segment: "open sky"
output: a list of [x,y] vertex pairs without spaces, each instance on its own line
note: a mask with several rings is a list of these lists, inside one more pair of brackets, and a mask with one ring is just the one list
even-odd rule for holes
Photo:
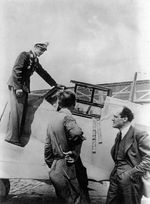
[[[134,73],[138,72],[138,79],[149,79],[150,55],[150,0],[139,0],[61,0],[0,0],[0,45],[0,86],[5,89],[8,78],[10,74],[17,55],[22,51],[27,51],[31,49],[35,43],[42,41],[49,41],[50,44],[46,53],[40,57],[40,61],[43,66],[54,78],[57,82],[71,87],[70,80],[76,80],[96,84],[114,82],[128,81],[133,80]],[[39,89],[48,88],[48,86],[36,73],[32,77],[31,89]]]

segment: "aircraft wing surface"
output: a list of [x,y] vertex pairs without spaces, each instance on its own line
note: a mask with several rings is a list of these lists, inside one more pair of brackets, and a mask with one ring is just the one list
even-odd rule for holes
[[[6,127],[6,123],[8,119],[8,109],[6,109],[0,129],[0,178],[21,178],[44,179],[48,179],[48,175],[49,169],[44,161],[44,145],[46,134],[47,125],[49,120],[53,119],[54,110],[53,106],[46,101],[39,97],[33,96],[30,100],[27,115],[27,119],[26,124],[24,130],[25,145],[23,148],[8,143],[4,141]],[[111,97],[107,97],[103,108],[101,113],[101,117],[100,121],[95,118],[87,118],[78,116],[74,116],[82,129],[86,138],[83,144],[81,152],[81,157],[86,168],[87,168],[88,178],[98,181],[103,180],[108,180],[109,176],[114,164],[112,159],[110,155],[110,151],[115,139],[117,132],[116,130],[112,128],[112,119],[113,113],[119,106],[126,105],[133,108],[135,110],[135,114],[139,109],[143,113],[144,107],[130,102],[117,99]],[[142,128],[144,123],[140,121],[141,117],[140,114],[136,114],[135,125],[140,124]]]
[[0,178],[14,178],[35,179],[49,179],[48,173],[49,169],[45,163],[44,160],[43,148],[43,144],[34,138],[31,137],[29,144],[25,147],[24,148],[8,143],[3,140],[4,135],[0,135],[1,136],[0,143]]

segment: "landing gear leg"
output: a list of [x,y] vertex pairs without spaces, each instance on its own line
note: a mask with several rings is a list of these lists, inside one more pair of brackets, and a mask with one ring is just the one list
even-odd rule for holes
[[4,200],[7,196],[9,192],[10,188],[10,183],[9,179],[0,179],[0,201]]

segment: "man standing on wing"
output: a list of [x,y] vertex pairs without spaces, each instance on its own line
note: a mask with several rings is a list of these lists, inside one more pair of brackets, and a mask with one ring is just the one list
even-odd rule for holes
[[27,104],[28,104],[28,94],[30,91],[30,78],[34,71],[38,73],[50,86],[57,86],[57,84],[53,78],[44,70],[39,62],[38,56],[39,57],[46,51],[49,44],[48,42],[40,42],[42,43],[37,43],[35,44],[33,49],[28,52],[21,52],[17,58],[15,63],[13,67],[12,73],[9,79],[8,84],[10,100],[10,108],[9,119],[7,128],[6,141],[17,145],[22,146],[20,142],[20,138],[22,134],[23,129],[25,120]]

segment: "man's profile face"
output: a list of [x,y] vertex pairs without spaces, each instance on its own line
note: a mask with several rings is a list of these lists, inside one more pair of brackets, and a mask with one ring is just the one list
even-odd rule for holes
[[112,123],[113,121],[112,126],[114,128],[118,128],[119,129],[123,127],[124,125],[124,118],[121,118],[121,114],[120,116],[121,112],[121,111],[117,112],[113,115]]
[[35,48],[34,46],[34,51],[35,53],[38,57],[42,55],[46,50],[42,48],[36,46]]

